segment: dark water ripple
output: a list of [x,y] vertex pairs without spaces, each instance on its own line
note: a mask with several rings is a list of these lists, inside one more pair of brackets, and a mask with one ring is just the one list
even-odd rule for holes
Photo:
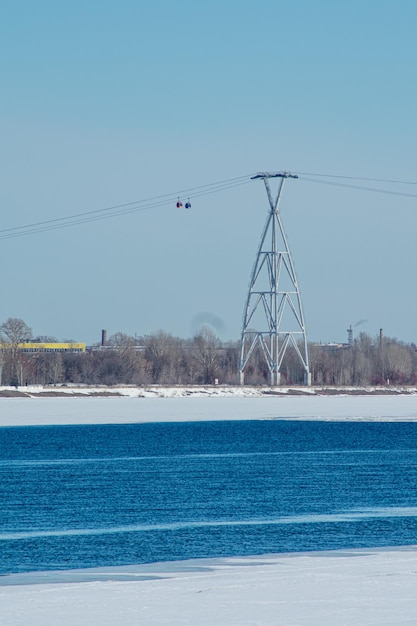
[[190,423],[0,428],[0,573],[131,564],[165,560],[259,553],[410,544],[417,543],[417,423],[378,423],[261,421],[217,422]]

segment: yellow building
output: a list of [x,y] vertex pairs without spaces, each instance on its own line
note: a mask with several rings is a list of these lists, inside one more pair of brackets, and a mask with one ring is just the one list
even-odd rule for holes
[[[19,351],[26,353],[53,352],[63,352],[82,353],[86,352],[86,343],[55,343],[33,342],[25,342],[23,343],[19,343],[17,347]],[[11,348],[11,344],[3,343],[0,346],[1,349],[7,349]]]

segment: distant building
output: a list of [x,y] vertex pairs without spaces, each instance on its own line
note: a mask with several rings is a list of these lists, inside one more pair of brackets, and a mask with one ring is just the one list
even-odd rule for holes
[[315,348],[321,349],[322,350],[326,352],[335,352],[341,350],[349,349],[352,347],[350,343],[328,343],[326,344],[313,344]]
[[[20,352],[27,353],[46,353],[54,352],[63,353],[82,353],[86,352],[86,343],[56,343],[34,342],[24,342],[18,344],[17,348]],[[11,344],[9,343],[0,343],[0,349],[11,349]]]

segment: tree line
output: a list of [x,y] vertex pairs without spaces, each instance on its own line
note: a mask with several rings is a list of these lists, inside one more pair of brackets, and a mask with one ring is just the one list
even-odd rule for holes
[[[19,344],[33,339],[32,331],[22,319],[10,318],[0,326],[0,386],[13,385],[17,386],[34,384],[139,385],[157,384],[166,385],[201,385],[214,384],[237,385],[238,379],[240,341],[222,342],[210,327],[204,326],[190,339],[179,338],[163,331],[139,338],[133,337],[120,332],[109,337],[105,346],[95,345],[84,353],[58,352],[35,352],[28,354],[19,349]],[[310,344],[309,349],[312,384],[329,386],[410,385],[417,385],[417,352],[415,344],[407,344],[390,337],[373,337],[362,332],[352,343],[335,346]],[[245,384],[268,385],[269,375],[263,354],[258,349],[252,356],[245,373]],[[302,384],[304,373],[295,351],[288,350],[281,368],[281,385]],[[39,337],[37,341],[57,342],[53,337]]]

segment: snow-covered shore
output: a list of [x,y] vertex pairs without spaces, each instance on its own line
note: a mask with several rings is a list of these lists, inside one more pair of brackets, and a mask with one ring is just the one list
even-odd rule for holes
[[16,387],[12,386],[0,386],[0,398],[11,397],[115,397],[158,398],[187,397],[247,397],[286,396],[359,395],[363,396],[378,395],[417,395],[417,387],[372,386],[366,387],[330,387],[320,386],[310,387],[302,386],[284,387],[212,385],[202,386],[167,386],[159,385],[137,386],[132,385],[124,386],[108,386],[102,385],[94,386],[70,384],[66,385],[33,385]]
[[280,623],[289,626],[373,626],[410,626],[416,624],[417,606],[417,545],[411,547],[293,554],[264,555],[259,557],[199,560],[130,567],[37,574],[4,577],[0,586],[0,608],[1,622],[8,626],[44,626],[49,623],[64,626],[113,626],[118,623],[127,626],[275,626]]

